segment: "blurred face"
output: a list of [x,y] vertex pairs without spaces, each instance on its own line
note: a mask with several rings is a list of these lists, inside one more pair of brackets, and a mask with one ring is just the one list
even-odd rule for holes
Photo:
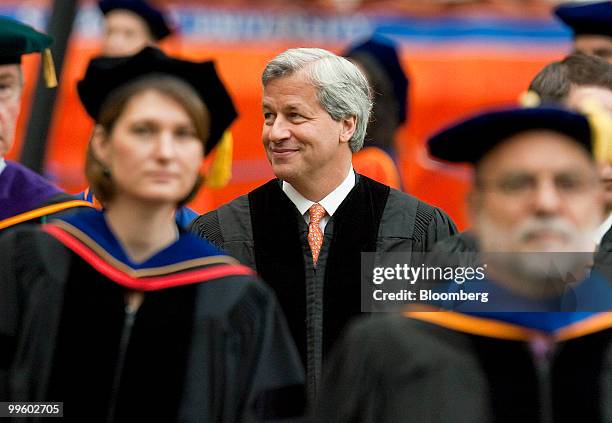
[[22,89],[22,78],[20,68],[18,64],[9,64],[5,65],[0,65],[0,159],[6,155],[13,145],[17,120],[20,108],[20,104]]
[[264,89],[263,98],[263,109],[264,121],[262,139],[267,156],[277,177],[290,183],[296,187],[332,180],[340,182],[345,178],[351,159],[351,153],[348,143],[355,130],[355,118],[336,121],[324,110],[317,99],[315,89],[300,72],[293,75],[272,80]]
[[612,63],[612,38],[604,35],[595,35],[585,34],[576,36],[574,43],[575,50],[582,52],[586,54],[598,56],[611,63]]
[[136,14],[130,11],[121,9],[116,9],[105,15],[105,32],[103,40],[102,54],[108,56],[127,56],[136,54],[146,46],[155,44],[155,40],[145,20]]
[[539,130],[520,133],[501,143],[483,158],[479,165],[479,182],[470,198],[470,211],[474,229],[484,251],[519,252],[572,252],[593,251],[591,235],[601,220],[603,203],[595,166],[591,160],[587,151],[566,136],[550,131]]
[[583,104],[587,101],[591,100],[596,102],[609,112],[612,115],[612,90],[597,86],[573,86],[571,89],[565,102],[567,106],[574,109],[581,110]]
[[[612,118],[612,90],[601,87],[593,86],[576,86],[571,89],[566,101],[567,106],[578,110],[582,110],[582,105],[589,101],[595,101],[602,107],[609,112]],[[608,212],[612,210],[612,163],[604,160],[599,160],[598,163],[600,178],[604,188],[604,196],[605,207]]]
[[195,183],[203,155],[203,145],[196,135],[195,128],[185,109],[172,99],[155,91],[149,90],[133,96],[116,122],[109,136],[95,136],[91,143],[97,158],[109,168],[116,192],[113,202],[119,201],[124,198],[161,205],[170,204],[175,205],[189,194]]

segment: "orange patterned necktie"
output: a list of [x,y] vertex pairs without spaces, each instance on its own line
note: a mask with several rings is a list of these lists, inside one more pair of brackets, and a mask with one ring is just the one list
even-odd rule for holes
[[312,252],[313,262],[315,266],[316,266],[323,241],[323,234],[320,227],[320,222],[327,212],[324,207],[317,203],[315,203],[310,207],[309,212],[310,219],[308,235],[308,240],[310,248]]

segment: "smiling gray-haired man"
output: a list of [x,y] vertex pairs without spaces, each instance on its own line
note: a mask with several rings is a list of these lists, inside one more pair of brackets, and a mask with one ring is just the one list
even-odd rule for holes
[[194,231],[219,245],[244,263],[254,268],[276,292],[307,370],[309,394],[315,397],[323,359],[349,320],[360,313],[360,270],[361,252],[425,252],[437,241],[455,232],[455,225],[444,212],[408,195],[355,173],[352,167],[352,154],[362,147],[372,105],[370,88],[364,75],[349,61],[322,49],[301,48],[287,50],[270,61],[263,72],[263,144],[276,178],[251,192],[197,219],[192,226]]

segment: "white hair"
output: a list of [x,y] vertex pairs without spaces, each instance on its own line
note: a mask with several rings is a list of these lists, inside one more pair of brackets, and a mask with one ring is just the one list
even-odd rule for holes
[[262,81],[264,88],[272,80],[292,75],[300,71],[304,71],[306,78],[316,88],[318,102],[335,121],[339,121],[352,117],[356,118],[356,129],[349,142],[349,147],[353,153],[358,151],[362,148],[372,108],[372,93],[366,77],[355,65],[348,60],[323,49],[315,48],[293,48],[285,51],[274,58],[267,64],[262,75]]

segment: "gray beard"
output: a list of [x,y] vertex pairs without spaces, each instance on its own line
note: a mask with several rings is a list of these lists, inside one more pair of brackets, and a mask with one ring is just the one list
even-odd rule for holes
[[[517,239],[516,233],[501,228],[482,214],[479,217],[480,232],[478,236],[483,254],[483,262],[488,264],[490,274],[497,282],[518,293],[531,298],[543,298],[558,295],[565,290],[567,283],[583,280],[587,275],[592,264],[594,248],[589,231],[580,232],[576,230],[571,234],[568,242],[563,245],[559,245],[558,252],[516,251],[521,241]],[[597,222],[593,222],[593,230]]]

